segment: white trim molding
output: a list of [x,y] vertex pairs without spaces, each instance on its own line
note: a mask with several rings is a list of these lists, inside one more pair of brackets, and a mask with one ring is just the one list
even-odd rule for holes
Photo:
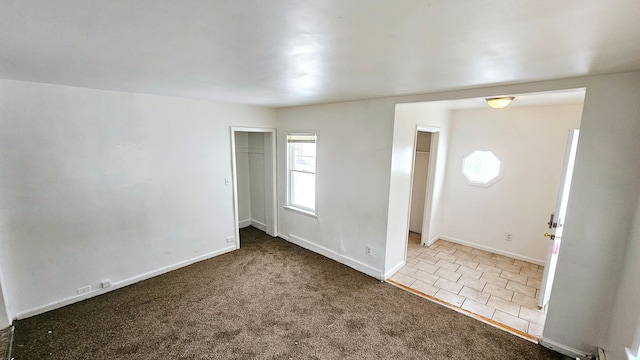
[[406,261],[404,260],[400,262],[400,263],[393,267],[384,274],[384,279],[381,279],[385,281],[388,279],[401,269],[402,267],[406,265]]
[[533,258],[506,251],[477,244],[459,239],[447,236],[442,235],[435,238],[432,243],[430,240],[429,246],[438,239],[438,238],[444,240],[466,246],[472,247],[477,249],[491,252],[496,254],[505,256],[543,266],[545,265],[545,262],[538,259]]
[[18,320],[41,314],[45,312],[60,308],[77,302],[103,294],[132,284],[172,271],[201,261],[209,259],[222,254],[236,250],[235,245],[218,250],[171,265],[170,265],[145,273],[126,279],[112,283],[111,287],[103,288],[99,288],[78,296],[73,296],[38,307],[16,314],[15,319]]
[[266,224],[257,221],[252,219],[251,221],[250,219],[250,225],[262,231],[266,232]]
[[594,359],[594,355],[591,353],[573,348],[559,343],[555,341],[549,339],[542,336],[539,341],[539,344],[545,347],[560,353],[564,355],[572,358],[589,359]]

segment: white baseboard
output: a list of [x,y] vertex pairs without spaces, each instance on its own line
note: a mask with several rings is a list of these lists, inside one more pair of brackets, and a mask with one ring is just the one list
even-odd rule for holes
[[15,320],[18,320],[41,314],[45,312],[59,308],[118,289],[177,269],[229,252],[236,250],[235,245],[218,250],[171,265],[167,266],[123,280],[115,282],[108,288],[99,288],[78,296],[74,296],[46,304],[42,306],[21,312],[15,315]]
[[436,236],[431,239],[429,241],[428,239],[427,246],[430,246],[436,241],[440,238],[440,236]]
[[[440,239],[459,244],[472,247],[477,249],[482,250],[488,251],[493,253],[506,256],[539,265],[544,266],[545,262],[538,259],[533,258],[502,250],[489,247],[458,239],[442,235],[435,238],[437,241],[438,237]],[[436,241],[435,240],[432,242],[430,241],[429,245]]]
[[572,358],[589,359],[594,359],[593,354],[585,351],[580,350],[567,346],[543,337],[539,339],[539,344],[545,347],[560,353],[564,355]]
[[258,229],[266,232],[266,224],[263,223],[252,219],[247,219],[245,220],[239,221],[238,225],[240,229],[241,228],[245,228],[251,226],[252,226]]
[[359,261],[338,253],[334,251],[292,234],[285,236],[279,233],[279,236],[288,241],[309,250],[348,266],[356,270],[380,280],[383,280],[383,272]]
[[395,274],[398,270],[399,271],[404,265],[405,267],[406,261],[404,260],[400,262],[400,263],[393,267],[388,271],[384,274],[384,278],[383,280],[385,281]]
[[259,222],[255,220],[250,220],[250,225],[262,231],[266,232],[266,224]]

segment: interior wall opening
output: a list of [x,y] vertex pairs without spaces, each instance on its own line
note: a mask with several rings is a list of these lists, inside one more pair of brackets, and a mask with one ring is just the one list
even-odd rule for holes
[[[564,165],[569,131],[579,128],[584,100],[584,88],[564,91],[516,95],[515,106],[501,110],[487,109],[484,98],[437,102],[421,105],[409,104],[406,111],[396,110],[396,124],[408,129],[412,124],[437,123],[443,126],[442,141],[446,143],[445,166],[435,173],[433,178],[443,178],[442,183],[424,208],[432,207],[430,215],[423,215],[423,221],[432,231],[425,240],[424,230],[417,225],[415,218],[419,213],[419,199],[420,155],[416,151],[408,191],[403,192],[410,200],[406,229],[404,266],[389,279],[423,294],[448,303],[454,308],[488,318],[535,339],[542,337],[546,314],[541,307],[541,292],[549,275],[545,272],[549,252],[558,251],[544,236],[550,214],[556,212],[558,195]],[[499,175],[478,185],[469,180],[463,169],[464,159],[475,153],[493,153],[500,163]],[[394,137],[394,150],[406,145],[406,138]],[[403,113],[409,114],[416,119],[400,119]],[[393,130],[401,136],[403,131]]]
[[[422,238],[424,221],[425,206],[427,202],[427,192],[429,169],[429,165],[431,153],[431,147],[432,133],[423,131],[417,131],[414,158],[412,186],[411,201],[409,224],[409,240],[423,244]],[[428,233],[425,237],[425,243],[428,239]]]
[[251,226],[263,231],[272,236],[277,236],[277,225],[275,167],[275,129],[232,128],[232,157],[236,235],[236,246],[240,247],[239,229]]

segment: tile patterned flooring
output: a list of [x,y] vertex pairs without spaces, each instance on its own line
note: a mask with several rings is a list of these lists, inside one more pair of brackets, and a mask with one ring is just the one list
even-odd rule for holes
[[420,243],[420,234],[410,233],[406,265],[389,279],[394,282],[443,301],[454,307],[458,307],[475,314],[479,315],[527,334],[534,338],[540,338],[547,313],[538,309],[538,296],[544,267],[534,264],[466,246],[442,240],[438,240],[428,247],[422,247]]

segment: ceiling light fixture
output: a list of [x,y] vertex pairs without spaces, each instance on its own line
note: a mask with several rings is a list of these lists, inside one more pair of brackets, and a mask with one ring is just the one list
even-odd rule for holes
[[507,106],[511,103],[511,101],[515,99],[515,97],[511,96],[503,96],[505,97],[500,97],[486,98],[487,104],[491,107],[495,109],[501,109]]

